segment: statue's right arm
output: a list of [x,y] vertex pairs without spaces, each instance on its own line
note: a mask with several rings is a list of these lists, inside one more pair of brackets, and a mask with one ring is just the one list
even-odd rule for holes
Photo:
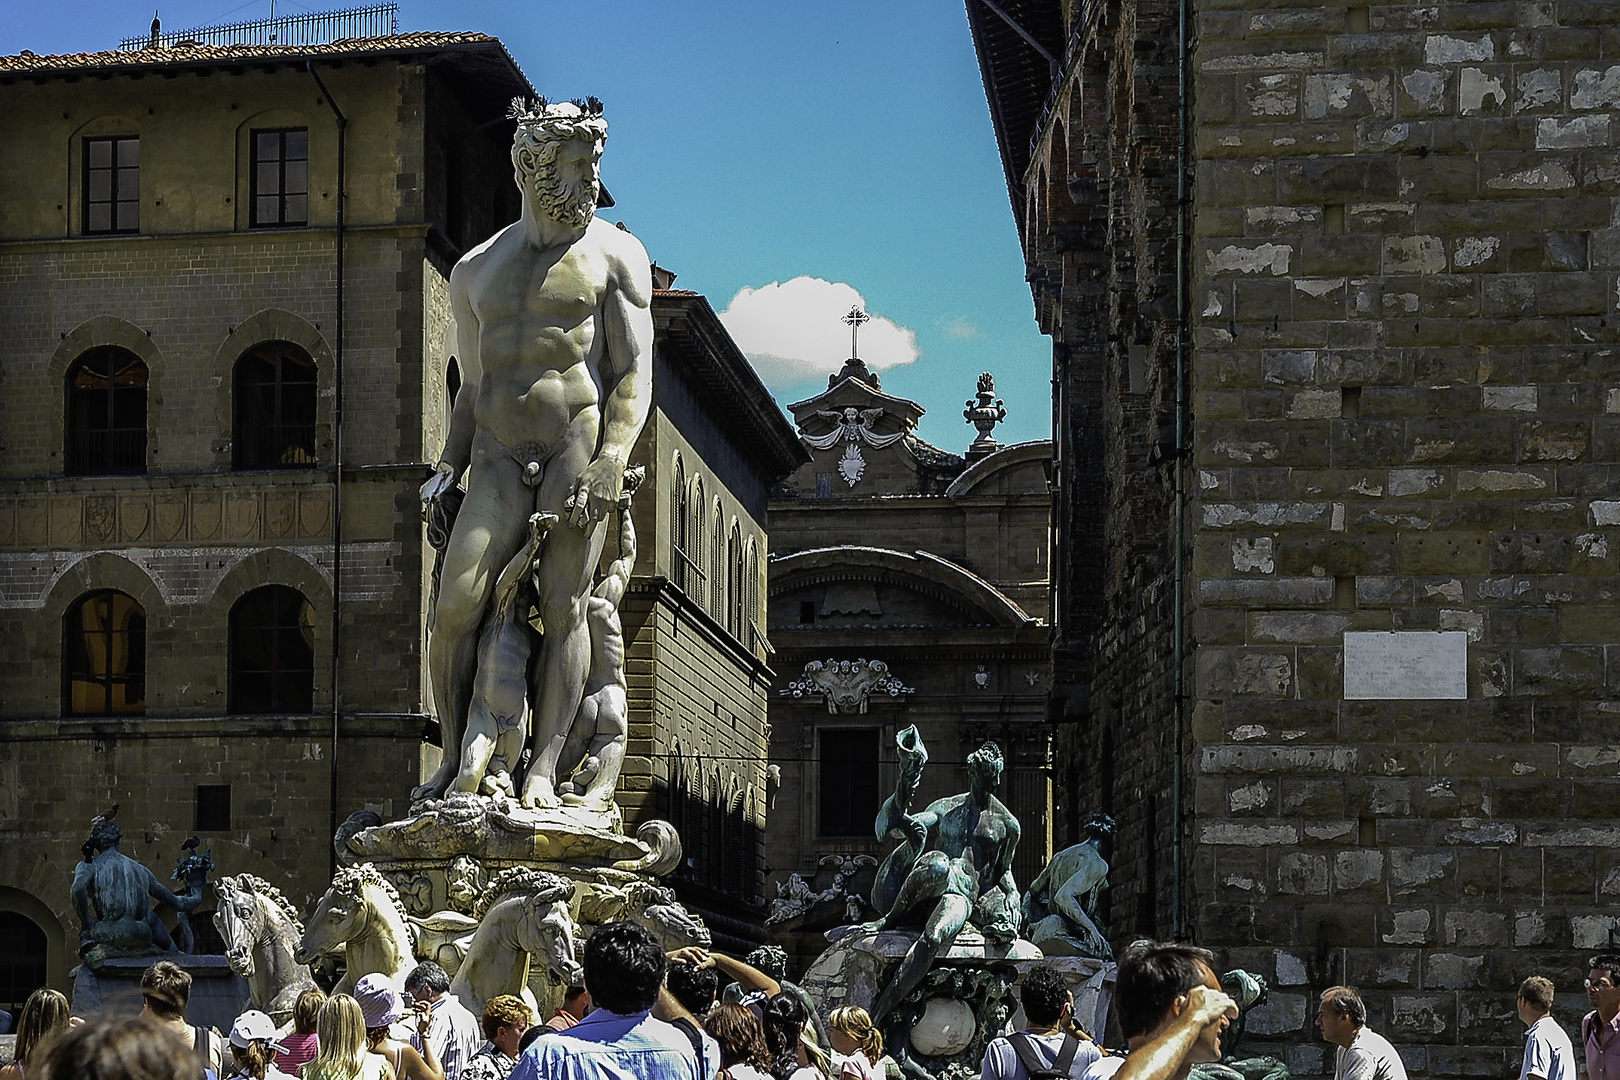
[[452,408],[444,446],[437,462],[435,474],[422,489],[423,501],[429,501],[449,489],[466,469],[470,461],[475,425],[476,400],[481,376],[477,317],[469,300],[467,279],[470,275],[465,263],[458,263],[451,273],[450,288],[456,331],[456,343],[461,379],[461,387]]
[[194,910],[201,902],[204,893],[201,889],[195,894],[188,893],[178,896],[170,891],[157,877],[148,870],[148,895],[159,902],[173,906],[179,911],[188,912]]

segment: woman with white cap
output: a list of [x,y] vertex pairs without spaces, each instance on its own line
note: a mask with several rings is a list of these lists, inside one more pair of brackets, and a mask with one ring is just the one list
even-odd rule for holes
[[398,1080],[446,1080],[445,1074],[430,1043],[426,1039],[431,1021],[430,1007],[424,1002],[414,1003],[412,1013],[420,1052],[413,1046],[399,1042],[390,1037],[390,1027],[407,1015],[401,996],[383,974],[376,973],[363,977],[355,986],[354,995],[364,1015],[369,1051],[387,1061]]
[[231,1074],[231,1080],[294,1080],[288,1074],[275,1067],[272,1061],[272,1053],[283,1048],[276,1039],[276,1025],[268,1015],[259,1010],[249,1010],[238,1017],[232,1028],[229,1041],[235,1064],[235,1072]]

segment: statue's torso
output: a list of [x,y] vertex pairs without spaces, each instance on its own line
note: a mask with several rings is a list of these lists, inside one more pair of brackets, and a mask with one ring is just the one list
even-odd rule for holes
[[969,793],[939,801],[930,808],[939,815],[932,848],[949,856],[956,862],[956,868],[971,883],[974,894],[993,883],[982,876],[998,864],[1002,850],[1010,838],[1010,815],[993,795],[983,807],[976,804]]
[[114,850],[102,853],[92,862],[89,880],[89,893],[94,910],[100,920],[123,918],[144,919],[150,908],[149,894],[150,873],[133,859]]
[[514,225],[464,262],[468,301],[477,317],[479,362],[482,374],[475,406],[478,428],[511,448],[538,442],[550,450],[562,441],[576,415],[599,406],[598,380],[593,373],[604,345],[598,333],[598,312],[608,286],[609,260],[598,238],[598,229],[612,227],[595,223],[582,239],[568,247],[541,251],[527,241],[521,225]]

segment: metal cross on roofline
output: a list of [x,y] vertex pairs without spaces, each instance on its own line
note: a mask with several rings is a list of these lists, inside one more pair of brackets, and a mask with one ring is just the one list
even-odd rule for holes
[[871,321],[871,317],[862,310],[860,305],[852,306],[849,312],[840,319],[851,327],[851,359],[858,358],[857,337],[859,326]]

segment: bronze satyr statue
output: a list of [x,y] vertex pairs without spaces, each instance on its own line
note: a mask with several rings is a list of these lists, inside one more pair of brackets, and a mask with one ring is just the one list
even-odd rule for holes
[[970,921],[989,939],[1007,943],[1016,937],[1020,921],[1019,894],[1010,869],[1021,829],[1014,815],[991,793],[1000,783],[1004,760],[998,747],[989,741],[967,758],[970,792],[937,800],[917,815],[908,812],[928,756],[915,726],[910,726],[896,736],[903,769],[895,792],[882,805],[875,824],[878,839],[899,838],[905,842],[880,865],[872,892],[872,904],[884,917],[863,927],[869,932],[920,925],[921,934],[871,1009],[874,1021],[883,1018],[919,984],[934,961]]
[[204,894],[200,887],[179,896],[170,892],[150,870],[119,851],[123,830],[111,821],[99,821],[92,826],[90,838],[83,848],[86,858],[76,867],[72,889],[73,904],[81,924],[80,956],[91,963],[112,957],[141,956],[176,950],[172,938],[152,907],[152,900],[173,906],[177,911],[189,913],[199,905]]

